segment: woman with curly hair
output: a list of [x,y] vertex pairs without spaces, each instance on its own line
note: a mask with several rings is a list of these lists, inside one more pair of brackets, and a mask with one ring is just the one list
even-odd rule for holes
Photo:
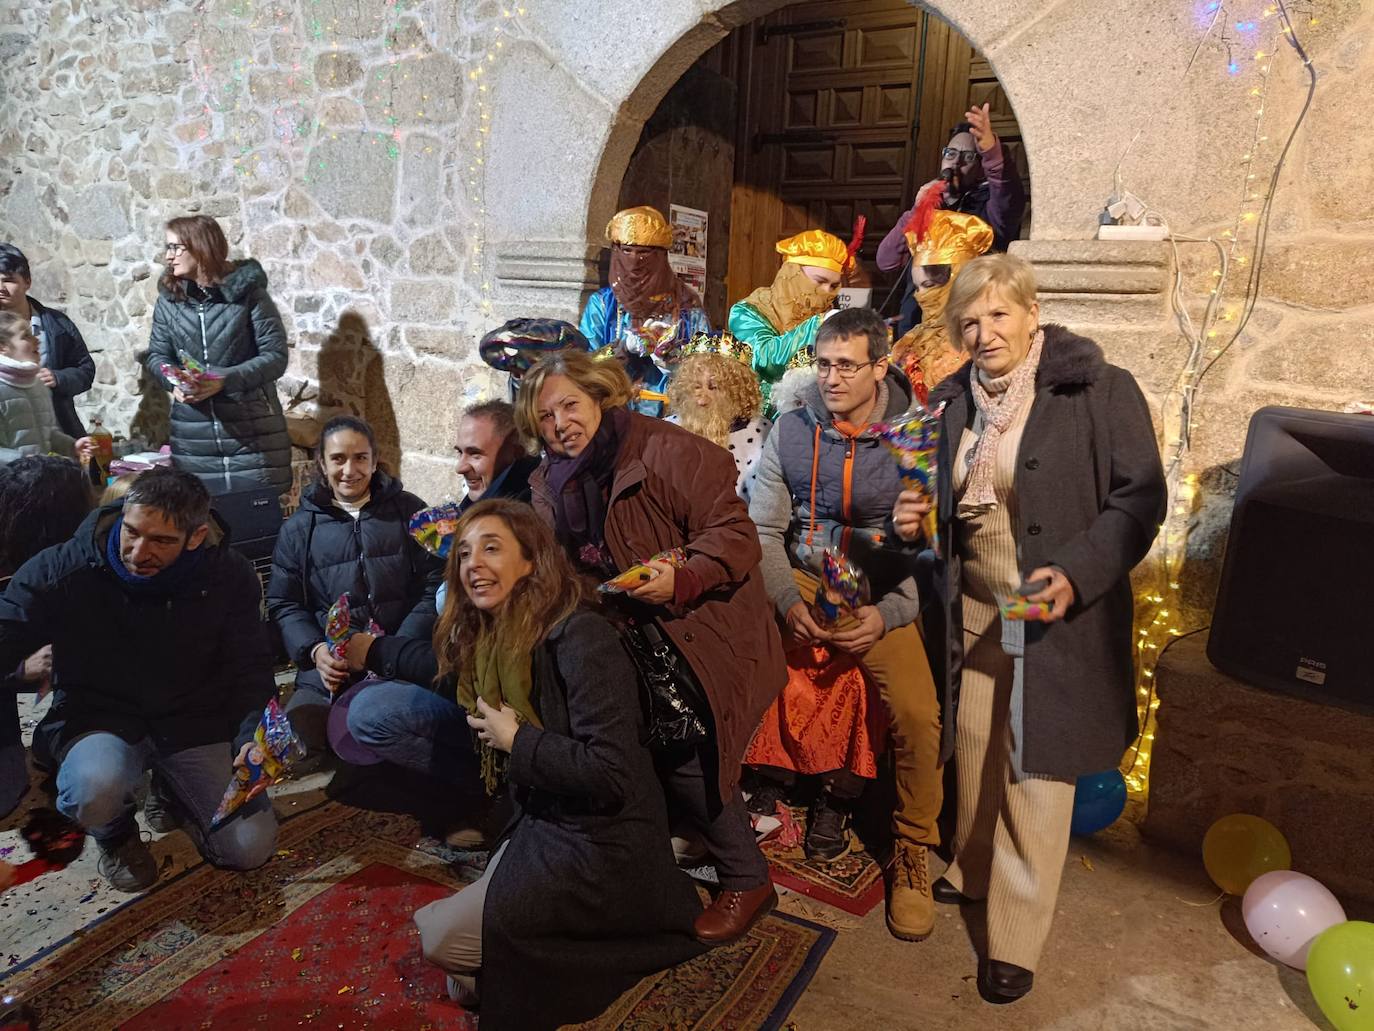
[[380,637],[401,674],[419,683],[434,681],[456,697],[476,735],[485,778],[507,781],[516,812],[480,879],[453,896],[427,905],[415,914],[424,956],[449,974],[449,992],[466,1006],[480,1005],[483,1028],[547,1029],[594,1017],[643,976],[685,960],[703,951],[691,932],[701,905],[689,880],[673,866],[663,794],[644,745],[635,669],[610,623],[589,607],[589,594],[548,526],[529,505],[502,498],[475,503],[457,523],[446,573],[449,601],[430,641]]
[[699,336],[689,344],[667,390],[671,415],[668,420],[730,451],[738,473],[737,492],[747,504],[764,441],[773,423],[763,415],[763,399],[758,380],[750,367],[751,351],[724,333],[721,337]]

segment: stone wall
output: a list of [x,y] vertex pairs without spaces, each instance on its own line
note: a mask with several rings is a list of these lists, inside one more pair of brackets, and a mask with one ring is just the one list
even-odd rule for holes
[[[191,210],[216,215],[228,228],[235,251],[262,259],[291,331],[292,359],[281,388],[305,441],[322,411],[355,409],[377,421],[409,484],[433,498],[454,487],[446,460],[457,406],[500,386],[474,358],[482,329],[514,314],[576,315],[635,148],[664,96],[696,59],[735,28],[784,5],[785,0],[524,0],[523,6],[486,0],[209,0],[199,5],[148,0],[52,0],[7,6],[0,16],[0,227],[35,259],[35,295],[70,309],[99,353],[97,384],[82,406],[120,429],[156,434],[166,400],[141,393],[134,354],[145,345],[164,219]],[[1052,284],[1049,313],[1102,340],[1114,359],[1136,371],[1156,406],[1166,405],[1185,356],[1167,304],[1172,254],[1164,245],[1124,250],[1090,241],[1115,172],[1184,234],[1203,235],[1240,228],[1247,252],[1255,223],[1239,221],[1247,195],[1263,187],[1304,94],[1305,76],[1258,0],[1227,2],[1226,23],[1253,19],[1273,56],[1267,83],[1233,28],[1238,74],[1227,75],[1228,51],[1202,40],[1201,5],[930,0],[990,60],[1018,113],[1037,198],[1027,255],[1040,262]],[[1278,189],[1259,302],[1247,331],[1203,382],[1188,469],[1200,476],[1190,547],[1199,573],[1185,580],[1193,622],[1204,622],[1246,422],[1256,406],[1277,401],[1328,408],[1374,392],[1365,369],[1371,346],[1374,221],[1370,136],[1350,124],[1374,99],[1374,13],[1353,0],[1312,0],[1298,26],[1323,81]],[[1213,282],[1209,247],[1180,245],[1192,310]],[[1246,269],[1236,266],[1226,301],[1234,308]]]
[[1374,717],[1247,686],[1215,670],[1206,659],[1206,634],[1198,634],[1172,644],[1158,666],[1159,690],[1162,699],[1153,759],[1149,811],[1142,830],[1152,839],[1199,856],[1203,837],[1215,819],[1234,813],[1249,813],[1269,819],[1286,836],[1292,851],[1292,868],[1315,877],[1341,896],[1374,901],[1374,748]]

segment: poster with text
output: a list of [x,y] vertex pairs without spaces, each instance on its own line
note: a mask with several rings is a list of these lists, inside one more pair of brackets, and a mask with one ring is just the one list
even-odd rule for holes
[[669,217],[673,240],[669,258],[670,265],[681,278],[695,288],[704,300],[706,291],[707,235],[708,215],[706,211],[672,204]]

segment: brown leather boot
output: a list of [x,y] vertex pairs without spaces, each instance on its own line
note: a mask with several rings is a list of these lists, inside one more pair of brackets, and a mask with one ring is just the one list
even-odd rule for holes
[[886,868],[888,882],[886,919],[889,930],[897,938],[909,941],[921,941],[930,935],[934,927],[935,912],[928,866],[928,849],[924,845],[900,841],[894,843],[893,855]]
[[694,920],[694,930],[699,941],[713,945],[734,941],[746,933],[753,924],[774,908],[779,899],[771,882],[765,882],[761,887],[744,891],[723,890],[709,906]]

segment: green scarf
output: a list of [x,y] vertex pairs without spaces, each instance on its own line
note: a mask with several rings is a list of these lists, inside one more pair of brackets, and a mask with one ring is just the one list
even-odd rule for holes
[[[471,714],[479,713],[475,702],[479,697],[492,708],[513,707],[520,722],[542,728],[542,723],[531,702],[532,682],[532,661],[528,653],[501,647],[493,633],[484,633],[479,636],[474,649],[473,683],[458,682],[456,702]],[[504,777],[509,760],[509,756],[476,739],[483,783],[489,795],[494,795]]]

